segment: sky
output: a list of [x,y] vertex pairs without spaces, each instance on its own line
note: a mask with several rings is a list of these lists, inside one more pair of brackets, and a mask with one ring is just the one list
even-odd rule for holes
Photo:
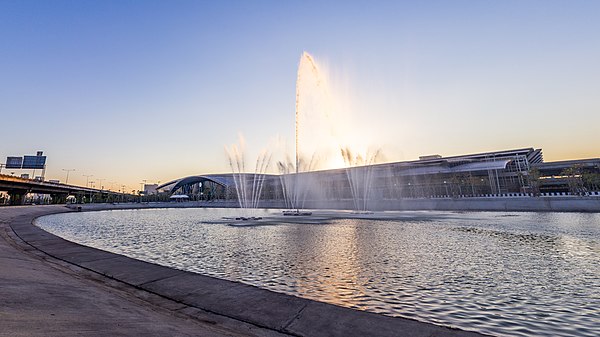
[[48,156],[46,178],[64,181],[70,168],[69,183],[86,185],[86,174],[106,188],[139,189],[141,181],[162,183],[185,176],[230,171],[225,149],[243,136],[248,158],[255,158],[264,148],[279,154],[293,152],[297,69],[304,50],[311,54],[328,80],[337,109],[334,124],[343,125],[344,141],[384,149],[386,161],[412,160],[426,154],[454,155],[526,147],[543,148],[545,161],[600,157],[600,14],[600,1],[231,1],[59,1],[0,0],[0,158],[34,153],[39,150]]

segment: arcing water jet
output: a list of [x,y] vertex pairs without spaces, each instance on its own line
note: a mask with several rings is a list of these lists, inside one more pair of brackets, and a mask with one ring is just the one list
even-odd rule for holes
[[244,152],[245,142],[241,136],[239,145],[234,144],[229,147],[224,147],[228,156],[230,166],[232,170],[237,197],[240,208],[251,209],[258,208],[262,192],[265,179],[265,174],[271,162],[271,154],[266,150],[262,151],[257,158],[255,166],[254,173],[247,173]]
[[345,162],[348,167],[345,169],[350,187],[356,213],[357,212],[368,212],[368,204],[372,188],[373,174],[372,165],[376,163],[381,154],[381,150],[379,149],[373,152],[368,151],[364,156],[360,154],[355,155],[348,146],[345,148],[341,148],[341,154]]

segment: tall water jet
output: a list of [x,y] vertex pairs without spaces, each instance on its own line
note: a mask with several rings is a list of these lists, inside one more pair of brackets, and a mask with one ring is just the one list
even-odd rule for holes
[[[298,172],[308,168],[315,169],[336,168],[332,166],[328,167],[325,159],[329,156],[338,156],[339,142],[337,138],[337,129],[341,122],[340,118],[335,118],[334,113],[337,111],[330,84],[328,71],[307,52],[302,53],[298,66],[296,84],[295,117],[295,165]],[[310,161],[315,162],[314,158],[318,158],[318,165],[310,165]],[[342,163],[338,162],[338,168]]]
[[240,208],[247,209],[254,209],[258,208],[265,180],[265,174],[271,162],[271,155],[267,150],[263,150],[257,158],[253,174],[246,171],[245,153],[244,155],[245,143],[240,135],[239,144],[234,144],[229,147],[224,147],[228,156],[230,166],[232,171],[237,197]]
[[352,197],[355,211],[363,213],[368,212],[368,203],[371,196],[373,177],[373,165],[378,161],[382,151],[379,149],[373,152],[367,151],[366,155],[354,154],[349,147],[345,148],[341,148],[341,154],[345,162],[348,167],[345,169],[350,187]]
[[[281,177],[282,188],[286,204],[289,209],[295,209],[298,213],[300,208],[304,208],[304,202],[310,186],[307,175],[301,173],[316,170],[321,155],[314,144],[318,144],[318,139],[323,136],[314,129],[330,123],[321,123],[319,117],[325,115],[328,119],[328,114],[330,102],[329,93],[325,78],[311,55],[304,51],[299,62],[296,81],[295,124],[295,158],[293,162],[288,158],[284,161],[279,162],[278,166]],[[310,145],[307,146],[308,138],[302,139],[303,127],[307,127],[314,136],[312,150]]]
[[295,165],[296,173],[299,173],[300,155],[300,150],[299,146],[300,142],[299,136],[300,116],[301,112],[300,110],[302,87],[303,87],[302,82],[304,79],[304,73],[307,72],[313,76],[317,87],[322,86],[323,82],[318,68],[312,56],[305,51],[301,56],[297,72],[296,87],[295,116]]

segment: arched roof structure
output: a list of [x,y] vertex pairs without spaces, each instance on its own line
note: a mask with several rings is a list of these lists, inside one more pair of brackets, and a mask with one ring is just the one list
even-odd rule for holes
[[[171,194],[181,187],[186,185],[190,185],[198,183],[212,182],[225,188],[230,187],[235,188],[234,174],[228,173],[230,174],[214,174],[206,175],[190,176],[168,182],[157,187],[157,189],[166,189]],[[244,175],[255,175],[248,173],[244,173]],[[273,176],[267,174],[264,176]]]
[[167,189],[170,194],[174,192],[182,186],[187,185],[191,185],[197,183],[213,182],[214,183],[224,187],[233,186],[235,185],[234,179],[232,174],[224,174],[220,175],[206,175],[190,176],[168,182],[157,187],[157,189]]

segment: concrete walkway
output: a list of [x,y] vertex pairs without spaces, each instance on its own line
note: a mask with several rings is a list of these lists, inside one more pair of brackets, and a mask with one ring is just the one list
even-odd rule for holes
[[396,318],[354,310],[273,292],[252,286],[155,265],[69,242],[31,225],[34,218],[42,215],[69,211],[65,206],[0,207],[0,336],[68,336],[72,335],[117,336],[143,335],[148,336],[282,336],[482,336],[477,334],[401,318]]

